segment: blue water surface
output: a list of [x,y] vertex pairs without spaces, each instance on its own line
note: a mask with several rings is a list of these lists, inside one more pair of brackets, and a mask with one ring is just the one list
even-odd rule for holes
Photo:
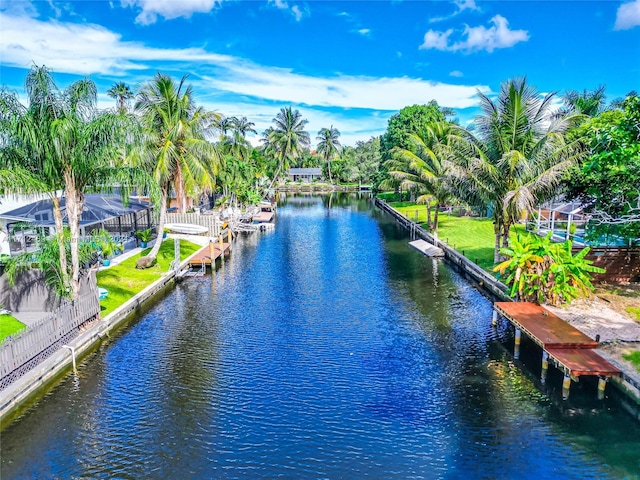
[[[306,478],[353,479],[470,478],[637,478],[640,473],[640,427],[614,401],[597,402],[593,385],[575,385],[569,402],[562,402],[556,390],[542,391],[535,381],[535,364],[515,365],[509,353],[509,328],[491,328],[491,302],[442,262],[429,259],[408,248],[406,234],[366,199],[343,195],[328,197],[293,196],[283,200],[278,211],[275,231],[253,234],[238,241],[229,259],[211,276],[192,278],[177,286],[80,366],[80,376],[69,375],[1,435],[2,478],[155,478],[159,479]],[[524,345],[523,355],[537,358],[535,347]],[[560,382],[551,372],[548,384]]]

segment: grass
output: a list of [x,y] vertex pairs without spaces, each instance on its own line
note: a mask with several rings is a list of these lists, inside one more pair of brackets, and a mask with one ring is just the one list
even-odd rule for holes
[[7,337],[15,334],[26,328],[26,325],[21,322],[17,319],[11,315],[7,314],[0,314],[0,343],[6,339]]
[[630,315],[633,318],[638,321],[640,321],[640,307],[632,307],[630,306],[626,308],[626,310]]
[[[470,260],[476,262],[482,268],[491,273],[494,265],[494,251],[495,237],[491,218],[469,217],[461,217],[440,213],[438,220],[438,235],[439,239],[466,256]],[[426,206],[408,202],[397,202],[391,206],[411,220],[421,223],[426,228]],[[512,226],[512,236],[517,232],[524,232],[524,227],[520,225]]]
[[[101,315],[104,317],[158,279],[168,271],[170,264],[174,258],[174,246],[172,241],[164,241],[160,249],[155,266],[144,270],[135,269],[135,261],[150,252],[150,248],[143,251],[137,256],[131,257],[120,264],[98,272],[97,277],[98,286],[108,290],[108,297],[100,301],[101,307]],[[199,250],[201,246],[185,241],[180,241],[180,255],[181,261]]]
[[635,351],[627,354],[623,354],[623,358],[631,362],[639,372],[640,370],[640,351]]

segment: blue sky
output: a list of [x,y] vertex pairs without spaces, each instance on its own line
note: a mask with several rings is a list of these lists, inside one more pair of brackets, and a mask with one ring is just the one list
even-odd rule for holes
[[135,88],[158,71],[178,77],[188,73],[198,103],[227,115],[247,116],[262,133],[282,106],[293,105],[309,120],[308,128],[313,140],[320,128],[334,126],[342,132],[342,144],[353,144],[384,132],[389,117],[404,106],[437,100],[440,105],[456,109],[461,124],[469,123],[477,112],[476,91],[495,94],[505,80],[523,75],[542,92],[591,89],[605,84],[609,101],[640,88],[640,1],[482,1],[478,0],[432,1],[248,1],[190,0],[36,1],[0,0],[0,83],[24,96],[23,80],[33,62],[51,68],[60,87],[88,74],[99,86],[101,107],[115,105],[105,92],[114,82],[123,81]]

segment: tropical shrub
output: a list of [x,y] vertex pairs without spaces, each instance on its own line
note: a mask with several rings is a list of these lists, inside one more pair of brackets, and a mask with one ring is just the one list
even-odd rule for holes
[[505,282],[510,288],[509,295],[520,301],[546,302],[555,305],[562,303],[569,303],[576,298],[590,295],[593,290],[591,273],[605,273],[604,269],[594,266],[592,261],[585,258],[590,249],[586,247],[574,255],[572,251],[572,241],[568,240],[562,243],[551,242],[551,233],[544,237],[527,234],[518,234],[513,240],[510,247],[500,249],[500,253],[508,258],[495,267],[494,271],[505,277]]

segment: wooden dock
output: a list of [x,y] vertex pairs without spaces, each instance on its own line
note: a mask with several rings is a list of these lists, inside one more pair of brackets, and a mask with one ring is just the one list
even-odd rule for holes
[[230,243],[221,243],[217,240],[216,242],[212,242],[208,245],[204,247],[193,256],[189,261],[189,267],[199,267],[203,264],[210,267],[213,259],[213,263],[227,251],[230,249]]
[[514,358],[519,358],[521,332],[525,332],[535,343],[542,347],[542,369],[541,382],[545,383],[549,361],[564,372],[563,391],[563,397],[568,398],[571,380],[578,381],[580,376],[599,376],[598,389],[598,396],[602,399],[608,378],[620,375],[620,370],[599,355],[595,350],[599,343],[592,339],[543,307],[529,302],[495,302],[494,307],[494,323],[498,313],[508,319],[515,326]]
[[409,242],[410,246],[415,249],[427,256],[432,257],[444,257],[444,253],[443,250],[433,245],[422,239]]
[[265,211],[263,210],[253,216],[253,223],[264,223],[271,222],[275,214],[275,212],[271,211]]

